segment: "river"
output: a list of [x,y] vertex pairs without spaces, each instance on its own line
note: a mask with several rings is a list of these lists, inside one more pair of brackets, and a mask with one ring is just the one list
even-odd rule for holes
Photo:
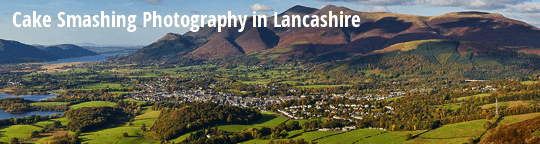
[[[54,115],[55,113],[59,113],[63,114],[63,112],[55,111],[34,111],[23,113],[19,113],[13,114],[15,113],[9,113],[5,112],[2,110],[0,110],[0,119],[18,118],[25,117],[33,115],[37,115],[39,114],[40,116],[47,115]],[[36,101],[40,101],[42,100],[56,97],[56,95],[51,95],[53,94],[47,95],[33,95],[15,96],[11,95],[2,93],[0,93],[0,99],[15,97],[20,97],[29,100]]]

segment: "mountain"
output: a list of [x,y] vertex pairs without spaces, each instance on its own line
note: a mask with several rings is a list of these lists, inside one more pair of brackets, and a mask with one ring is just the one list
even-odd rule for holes
[[59,59],[70,58],[78,57],[89,56],[100,55],[96,53],[78,46],[77,45],[67,44],[62,44],[60,45],[45,46],[39,45],[34,45],[35,47],[40,49],[49,54],[57,56]]
[[[361,27],[335,28],[307,27],[274,27],[274,17],[268,18],[268,27],[260,28],[246,27],[242,33],[236,31],[240,28],[234,27],[222,29],[222,32],[217,32],[216,28],[202,26],[199,32],[188,32],[183,35],[175,34],[167,34],[164,38],[173,35],[176,39],[163,42],[163,38],[125,59],[132,61],[141,61],[156,60],[160,61],[185,58],[200,60],[209,59],[222,59],[234,57],[241,57],[257,59],[262,63],[267,62],[281,63],[292,60],[326,61],[343,59],[353,57],[372,55],[376,53],[395,51],[402,49],[394,45],[402,43],[425,40],[443,40],[456,41],[461,50],[473,49],[477,47],[493,48],[484,51],[494,51],[499,48],[511,52],[531,54],[540,54],[540,29],[523,22],[507,18],[499,14],[478,12],[459,12],[446,14],[438,16],[422,16],[380,12],[363,12],[351,10],[347,8],[330,5],[318,9],[301,6],[295,6],[280,14],[297,15],[327,15],[330,10],[335,14],[341,11],[348,15],[359,15],[361,19]],[[252,18],[248,18],[247,23],[252,23]]]
[[16,41],[13,41],[0,39],[0,64],[12,63],[31,62],[36,62],[47,61],[56,60],[58,57],[45,52],[33,46],[24,44]]
[[124,59],[126,61],[136,61],[143,60],[174,59],[185,55],[194,50],[206,41],[204,40],[199,40],[190,36],[183,36],[179,34],[169,33],[157,41],[145,47]]

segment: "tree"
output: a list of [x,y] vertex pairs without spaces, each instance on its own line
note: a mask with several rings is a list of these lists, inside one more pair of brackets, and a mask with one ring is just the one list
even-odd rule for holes
[[37,131],[32,131],[29,136],[31,138],[33,138],[39,136],[39,132]]
[[141,126],[141,130],[144,132],[147,130],[145,125],[144,122]]
[[61,125],[62,125],[60,121],[54,121],[52,127],[57,128],[61,127]]
[[412,133],[411,135],[410,133],[406,135],[406,140],[408,140],[412,139]]
[[17,137],[12,137],[14,138],[11,138],[10,144],[19,144],[19,141]]

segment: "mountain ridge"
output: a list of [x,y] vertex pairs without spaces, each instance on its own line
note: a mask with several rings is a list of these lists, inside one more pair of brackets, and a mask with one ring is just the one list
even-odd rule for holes
[[[167,57],[167,59],[181,59],[186,58],[198,60],[213,59],[224,59],[241,56],[249,57],[255,53],[257,58],[262,58],[262,62],[268,62],[281,63],[292,60],[303,60],[326,56],[339,57],[340,59],[353,56],[363,56],[375,51],[380,50],[399,43],[421,40],[440,39],[477,42],[495,45],[502,47],[519,47],[513,50],[535,55],[540,44],[533,41],[540,39],[540,29],[521,21],[510,19],[495,13],[473,12],[457,12],[434,16],[423,16],[381,12],[367,12],[355,11],[347,8],[330,5],[318,9],[297,5],[279,14],[300,14],[321,15],[333,11],[337,12],[341,11],[349,15],[355,14],[360,16],[362,20],[360,27],[335,28],[307,27],[274,27],[273,17],[268,17],[268,27],[260,28],[246,27],[243,32],[238,32],[236,27],[224,28],[220,34],[214,27],[201,27],[200,32],[188,32],[179,36],[190,37],[194,40],[205,41],[195,46],[185,50],[185,54],[181,54],[174,57]],[[140,60],[164,61],[164,59],[155,56],[150,59]],[[160,55],[151,51],[145,51],[149,54]],[[136,59],[127,57],[132,61],[139,61]],[[252,22],[251,16],[246,22]],[[266,54],[271,53],[271,55],[262,55],[258,53]]]

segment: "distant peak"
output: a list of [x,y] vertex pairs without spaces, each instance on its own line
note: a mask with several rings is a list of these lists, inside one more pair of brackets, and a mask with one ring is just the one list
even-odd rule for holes
[[182,35],[174,33],[167,33],[165,36],[160,39],[161,40],[175,40],[181,37]]
[[465,11],[463,12],[457,12],[457,14],[468,15],[473,14],[478,15],[491,14],[491,13],[476,11]]
[[291,15],[305,15],[310,14],[318,10],[319,9],[304,6],[300,5],[295,5],[279,15],[286,15],[284,14]]

